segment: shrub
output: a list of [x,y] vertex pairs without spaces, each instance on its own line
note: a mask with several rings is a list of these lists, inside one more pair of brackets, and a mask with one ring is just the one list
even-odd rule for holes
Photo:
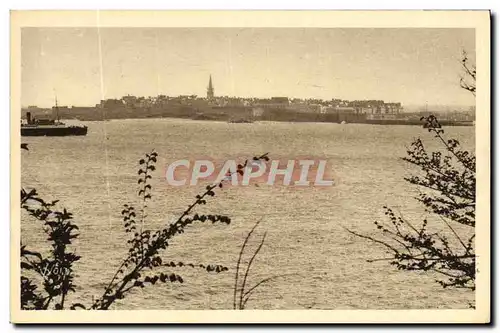
[[[140,204],[141,208],[138,212],[133,205],[125,204],[121,213],[125,231],[129,236],[127,243],[130,249],[100,297],[96,298],[89,307],[79,303],[71,304],[69,309],[84,309],[107,310],[117,299],[122,299],[134,289],[141,288],[158,283],[183,283],[184,279],[174,271],[178,267],[189,267],[201,269],[208,272],[220,273],[229,270],[225,266],[217,264],[196,264],[179,261],[163,262],[161,254],[169,248],[172,237],[185,232],[187,227],[195,223],[207,222],[228,224],[232,221],[228,216],[212,214],[198,214],[193,211],[197,206],[206,204],[209,197],[215,196],[215,189],[222,188],[227,178],[215,184],[208,185],[203,193],[197,196],[193,203],[172,223],[159,230],[144,229],[144,222],[146,218],[147,202],[151,199],[152,191],[151,180],[158,154],[154,150],[139,161],[138,179]],[[43,229],[52,248],[44,257],[41,252],[30,249],[21,243],[21,308],[26,310],[43,309],[63,310],[67,305],[67,295],[71,292],[75,292],[74,273],[74,264],[81,258],[70,249],[73,240],[78,237],[78,227],[73,222],[73,215],[65,210],[59,211],[54,208],[58,201],[47,202],[40,198],[36,190],[26,191],[22,189],[21,194],[21,207],[37,220],[43,223]],[[242,175],[246,170],[247,160],[243,165],[239,165],[237,172]],[[268,160],[267,153],[252,160]]]
[[[454,139],[444,139],[444,132],[435,116],[425,118],[428,129],[445,148],[448,154],[444,156],[440,151],[428,152],[421,140],[417,138],[412,144],[403,160],[419,168],[424,176],[413,175],[404,179],[410,183],[423,189],[417,199],[425,208],[442,222],[448,230],[448,233],[428,231],[428,219],[425,219],[417,226],[388,207],[384,207],[390,223],[373,222],[377,228],[383,235],[380,239],[347,230],[353,234],[384,246],[392,252],[393,256],[389,259],[391,264],[401,270],[412,271],[433,271],[443,275],[442,279],[436,281],[444,287],[450,287],[475,289],[475,251],[473,246],[475,235],[475,192],[476,186],[474,154],[461,149],[459,142]],[[459,232],[456,227],[458,225],[465,227],[466,231]]]

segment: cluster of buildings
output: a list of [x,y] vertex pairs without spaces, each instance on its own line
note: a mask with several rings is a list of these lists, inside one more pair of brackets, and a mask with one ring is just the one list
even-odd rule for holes
[[[355,117],[363,117],[368,120],[387,119],[415,119],[432,112],[428,111],[414,112],[403,112],[404,108],[398,101],[389,103],[382,100],[346,100],[333,98],[328,100],[309,98],[292,98],[279,96],[267,98],[256,98],[225,96],[216,96],[213,81],[210,75],[205,96],[189,95],[172,96],[160,95],[153,97],[140,97],[129,95],[119,98],[102,100],[94,106],[81,107],[77,106],[55,106],[50,109],[42,109],[35,106],[29,106],[25,112],[51,114],[55,118],[56,114],[85,118],[102,108],[118,117],[132,116],[144,113],[152,115],[159,115],[170,110],[176,110],[176,116],[182,115],[182,112],[202,113],[209,109],[215,110],[219,113],[235,113],[239,110],[248,110],[255,115],[261,115],[267,111],[275,113],[306,114],[330,117],[332,115],[351,115]],[[442,118],[457,121],[470,121],[475,119],[475,108],[466,112],[460,111],[454,111],[440,112]]]
[[[439,111],[435,110],[416,111],[404,110],[401,103],[389,103],[382,100],[354,100],[332,99],[328,100],[309,98],[292,98],[279,96],[267,98],[254,98],[227,96],[216,96],[213,81],[210,75],[205,96],[189,95],[172,96],[160,95],[153,97],[140,97],[129,95],[118,98],[102,100],[94,106],[56,106],[50,108],[39,108],[35,106],[30,106],[26,109],[22,108],[22,114],[29,112],[33,115],[44,117],[87,120],[118,119],[122,118],[167,117],[221,120],[230,120],[247,118],[265,120],[288,121],[312,121],[374,123],[378,123],[386,121],[414,121],[418,122],[421,117]],[[475,117],[475,109],[471,109],[466,112],[458,110],[440,110],[440,118],[452,121],[473,121]]]
[[175,105],[176,106],[183,105],[198,108],[206,106],[221,108],[225,107],[229,108],[248,107],[260,109],[287,110],[298,112],[313,113],[320,113],[324,114],[333,113],[374,114],[392,114],[396,115],[400,114],[403,110],[401,103],[387,103],[382,100],[358,100],[352,101],[337,99],[326,100],[318,99],[305,99],[282,97],[260,98],[250,98],[226,96],[215,96],[215,89],[210,75],[207,90],[206,98],[195,95],[182,95],[174,97],[159,95],[155,97],[139,97],[128,95],[118,99],[109,99],[103,100],[95,107],[109,109],[122,108],[133,109],[162,108]]
[[[352,115],[356,117],[362,116],[369,120],[386,119],[416,119],[428,114],[436,112],[438,110],[413,111],[405,110],[399,101],[389,103],[382,100],[346,100],[333,98],[328,100],[309,98],[292,98],[279,96],[267,98],[255,98],[228,96],[216,96],[213,81],[210,75],[205,96],[189,95],[172,96],[160,95],[153,97],[140,97],[129,95],[119,98],[102,100],[94,106],[55,106],[50,109],[28,106],[23,112],[29,111],[34,115],[39,114],[52,115],[55,119],[57,115],[81,118],[87,118],[101,109],[111,112],[116,116],[121,117],[139,115],[145,112],[151,116],[161,114],[170,110],[177,110],[175,116],[181,116],[182,112],[201,113],[209,109],[215,110],[219,113],[233,113],[243,109],[249,110],[255,115],[261,115],[267,111],[275,113],[288,113],[331,116],[329,115]],[[471,121],[475,119],[475,107],[468,110],[440,110],[440,116],[444,119],[459,121]]]

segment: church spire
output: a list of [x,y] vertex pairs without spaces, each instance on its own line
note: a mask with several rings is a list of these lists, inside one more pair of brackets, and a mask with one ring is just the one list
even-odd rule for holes
[[212,80],[212,78],[210,74],[209,81],[209,82],[207,90],[207,99],[213,99],[214,97],[214,90]]

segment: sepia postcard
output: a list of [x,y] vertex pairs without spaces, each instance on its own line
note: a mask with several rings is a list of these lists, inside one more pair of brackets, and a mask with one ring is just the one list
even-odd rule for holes
[[11,323],[490,323],[490,11],[97,11],[11,11]]

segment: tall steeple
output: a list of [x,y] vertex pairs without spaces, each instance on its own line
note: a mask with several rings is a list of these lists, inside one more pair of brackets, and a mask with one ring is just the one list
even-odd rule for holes
[[210,74],[209,81],[209,82],[207,90],[207,99],[213,99],[214,97],[214,90],[212,80],[212,78]]

